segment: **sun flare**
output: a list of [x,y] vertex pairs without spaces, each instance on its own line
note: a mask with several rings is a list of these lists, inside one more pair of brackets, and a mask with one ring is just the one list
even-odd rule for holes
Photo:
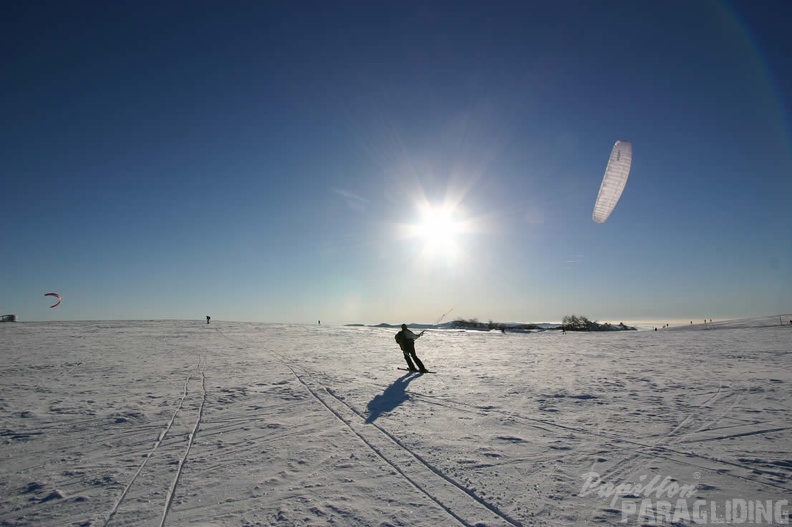
[[464,223],[458,216],[455,210],[447,206],[434,206],[427,203],[419,208],[419,217],[416,223],[412,224],[409,229],[409,237],[422,241],[422,257],[430,259],[441,258],[452,261],[460,254],[459,235],[463,230]]
[[423,216],[419,225],[420,235],[426,242],[436,246],[450,241],[453,236],[458,229],[458,227],[449,211],[441,208],[433,208],[429,207],[423,212]]
[[433,201],[418,182],[406,193],[412,203],[412,214],[405,218],[406,222],[394,224],[396,237],[404,241],[403,248],[412,260],[415,268],[428,272],[443,270],[456,273],[465,271],[476,260],[472,244],[477,243],[473,236],[487,231],[487,220],[483,216],[471,217],[465,199],[471,186],[464,181],[450,182],[445,196]]

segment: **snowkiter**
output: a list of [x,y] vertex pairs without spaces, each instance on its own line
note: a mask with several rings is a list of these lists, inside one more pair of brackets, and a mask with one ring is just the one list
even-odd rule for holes
[[395,338],[401,349],[410,371],[419,371],[425,374],[427,371],[420,359],[416,356],[415,347],[415,340],[422,336],[424,332],[423,330],[417,335],[407,328],[407,324],[402,324],[401,329],[396,335]]

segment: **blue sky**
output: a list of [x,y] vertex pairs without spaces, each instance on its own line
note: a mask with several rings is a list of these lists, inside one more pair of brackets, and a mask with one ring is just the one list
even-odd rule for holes
[[[5,9],[2,31],[0,238],[0,313],[17,313],[21,320],[154,319],[164,318],[316,323],[437,322],[442,316],[504,321],[556,321],[573,312],[599,321],[724,318],[792,312],[792,158],[790,152],[792,50],[785,21],[792,17],[792,4],[784,1],[634,1],[524,2],[22,2]],[[595,224],[590,217],[611,147],[617,139],[632,141],[635,161],[623,197],[606,224]],[[425,211],[445,210],[450,223],[430,230]],[[49,310],[51,290],[63,294],[62,306]]]

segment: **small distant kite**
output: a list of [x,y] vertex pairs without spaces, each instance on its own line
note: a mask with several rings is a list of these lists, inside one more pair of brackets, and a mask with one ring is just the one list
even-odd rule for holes
[[630,172],[632,157],[632,144],[628,141],[616,141],[611,153],[595,204],[592,218],[595,223],[604,223],[609,217],[619,200],[624,189]]
[[51,296],[57,298],[57,302],[54,304],[50,306],[50,308],[54,308],[58,306],[61,302],[61,297],[59,294],[55,293],[47,293],[43,296]]

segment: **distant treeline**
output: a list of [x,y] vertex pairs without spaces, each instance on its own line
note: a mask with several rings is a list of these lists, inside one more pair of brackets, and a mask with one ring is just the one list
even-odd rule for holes
[[535,324],[525,323],[527,324],[504,323],[496,322],[491,320],[487,322],[481,322],[477,318],[467,319],[460,318],[455,320],[450,324],[452,328],[486,330],[532,330],[541,329],[571,331],[613,331],[636,330],[635,327],[627,326],[620,322],[619,324],[601,323],[592,321],[585,316],[575,315],[568,315],[563,318],[561,325],[548,327],[547,325],[540,326]]
[[637,329],[635,327],[627,326],[621,322],[617,325],[613,325],[609,323],[604,323],[604,324],[589,320],[588,317],[576,315],[568,315],[563,318],[562,322],[561,329],[565,331],[612,331],[635,330]]
[[477,318],[469,319],[464,319],[460,318],[451,322],[451,328],[467,329],[490,330],[504,330],[508,329],[519,330],[526,330],[541,329],[541,327],[535,324],[518,324],[512,323],[506,324],[492,321],[486,322],[480,322]]

